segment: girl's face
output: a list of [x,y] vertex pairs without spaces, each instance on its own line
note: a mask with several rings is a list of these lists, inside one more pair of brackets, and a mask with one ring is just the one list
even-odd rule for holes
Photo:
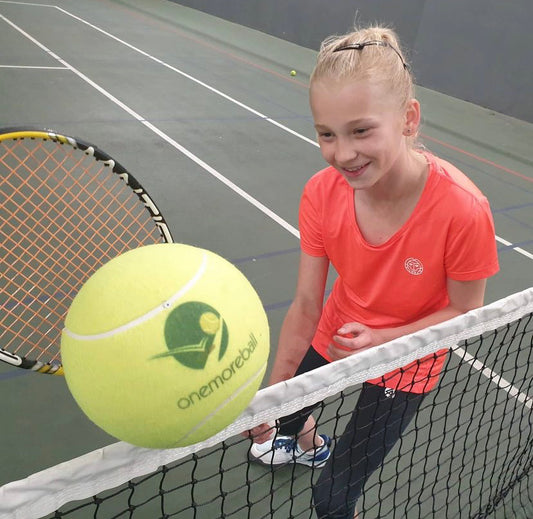
[[407,132],[416,128],[419,118],[419,108],[417,100],[410,100],[407,109],[401,109],[397,100],[382,84],[351,80],[336,82],[324,79],[313,82],[310,91],[310,103],[321,151],[325,160],[343,175],[347,182],[355,189],[367,189],[388,178],[407,161],[408,149],[406,139]]

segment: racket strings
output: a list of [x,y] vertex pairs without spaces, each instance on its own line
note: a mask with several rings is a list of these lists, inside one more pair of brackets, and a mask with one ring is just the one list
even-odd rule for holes
[[34,139],[3,142],[0,148],[0,168],[4,169],[1,179],[1,190],[5,203],[2,213],[2,228],[0,300],[3,310],[0,318],[1,346],[11,352],[45,362],[59,361],[59,341],[64,319],[73,298],[86,279],[102,264],[125,251],[142,245],[164,241],[155,222],[130,188],[102,162],[78,149],[50,141]]
[[[27,199],[31,203],[21,204],[19,214],[15,213],[12,219],[17,222],[17,239],[6,244],[7,250],[16,251],[16,257],[27,258],[29,276],[25,274],[25,270],[17,270],[20,262],[15,262],[14,277],[14,295],[19,297],[18,302],[13,308],[7,310],[13,315],[19,313],[21,318],[16,329],[14,322],[10,327],[14,334],[6,348],[13,352],[13,342],[21,344],[23,339],[39,348],[39,342],[35,343],[34,339],[57,331],[54,325],[65,316],[71,296],[64,302],[65,284],[69,289],[68,293],[75,293],[75,289],[78,285],[77,280],[81,279],[86,271],[81,261],[74,272],[70,268],[72,276],[61,276],[61,290],[57,286],[57,274],[62,269],[59,265],[68,260],[69,249],[61,250],[61,244],[54,232],[59,223],[58,216],[63,216],[63,221],[68,222],[64,215],[65,209],[60,213],[52,213],[58,206],[58,197],[51,191],[44,194],[36,190]],[[27,176],[23,177],[19,174],[17,180],[22,188],[28,186]],[[57,174],[58,169],[64,165],[64,161],[55,167],[47,170],[48,174]],[[72,242],[72,232],[68,232],[64,237],[63,243]],[[79,248],[70,258],[82,258]],[[41,296],[33,296],[38,283]],[[27,222],[31,222],[35,227],[28,227]],[[48,308],[48,313],[43,313],[42,308]],[[14,184],[13,192],[17,192]],[[22,165],[27,165],[27,159]],[[90,249],[84,251],[89,254]],[[25,285],[30,288],[24,290]],[[6,291],[10,293],[9,286]],[[41,348],[42,352],[47,351]]]

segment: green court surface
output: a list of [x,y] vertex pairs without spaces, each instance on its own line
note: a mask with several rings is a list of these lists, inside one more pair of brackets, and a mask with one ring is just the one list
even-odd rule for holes
[[[307,97],[307,85],[316,52],[163,0],[58,0],[53,4],[0,1],[0,126],[42,126],[95,143],[117,159],[139,179],[161,208],[176,240],[212,250],[236,264],[255,286],[267,309],[274,345],[295,286],[299,251],[297,212],[302,187],[309,177],[324,166],[315,138]],[[501,270],[488,284],[486,303],[532,286],[533,234],[533,125],[420,87],[417,93],[423,109],[422,141],[428,149],[464,170],[487,196],[494,212]],[[116,441],[88,421],[73,401],[62,378],[28,374],[0,364],[2,432],[0,486]]]

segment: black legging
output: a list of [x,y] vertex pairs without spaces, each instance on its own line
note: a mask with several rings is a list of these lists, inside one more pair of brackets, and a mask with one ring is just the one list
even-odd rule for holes
[[[362,492],[366,482],[373,472],[381,466],[385,457],[400,437],[419,407],[424,395],[399,391],[392,392],[380,386],[364,383],[359,398],[348,425],[338,441],[313,490],[315,509],[319,519],[353,519],[356,503]],[[297,413],[280,419],[280,435],[297,435],[312,412],[316,405],[304,409]],[[329,363],[311,347],[302,361],[295,376]]]

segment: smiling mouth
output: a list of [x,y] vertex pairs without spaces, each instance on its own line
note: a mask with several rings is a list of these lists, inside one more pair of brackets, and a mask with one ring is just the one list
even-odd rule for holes
[[355,177],[359,176],[366,171],[367,167],[370,163],[366,163],[360,166],[349,168],[342,168],[342,172],[347,176],[351,177]]

